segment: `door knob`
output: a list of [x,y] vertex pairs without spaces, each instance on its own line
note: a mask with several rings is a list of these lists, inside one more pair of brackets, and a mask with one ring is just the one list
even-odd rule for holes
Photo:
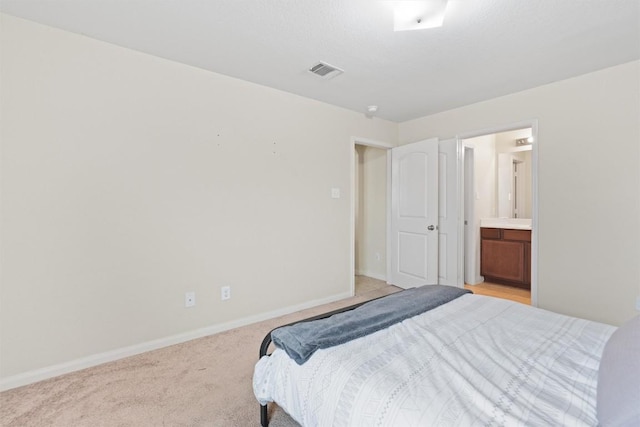
[[430,231],[433,231],[435,229],[434,225],[431,225],[426,228]]

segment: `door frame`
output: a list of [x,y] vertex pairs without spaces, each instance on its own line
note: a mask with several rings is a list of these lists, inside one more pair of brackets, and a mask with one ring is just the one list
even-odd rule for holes
[[[391,143],[362,137],[352,136],[350,139],[349,149],[350,169],[350,204],[349,233],[350,239],[349,260],[350,258],[349,273],[350,295],[355,295],[355,214],[356,190],[355,145],[362,145],[385,150],[387,163],[386,186],[386,264],[385,282],[389,284],[389,272],[392,268],[390,255],[391,251],[391,224],[392,204],[391,200],[392,180],[391,164],[392,162],[391,149],[395,148],[399,146]],[[457,163],[459,172],[458,175],[458,186],[462,185],[461,181],[462,173],[460,170],[463,164],[460,149],[461,145],[460,138],[456,138]],[[458,255],[458,286],[462,287],[464,284],[464,267],[461,262],[460,255]],[[460,230],[458,230],[458,254],[464,247],[464,237]],[[461,203],[462,191],[458,191],[459,205],[459,209],[463,209],[464,205]],[[436,137],[440,143],[444,139]]]
[[[531,306],[538,307],[538,240],[539,234],[538,205],[538,181],[539,161],[538,152],[539,148],[538,127],[538,119],[532,119],[499,126],[491,127],[475,131],[467,132],[457,135],[459,147],[463,151],[463,141],[467,139],[522,129],[531,128],[533,140],[532,147],[532,168],[531,172],[532,180],[532,213],[531,270]],[[461,205],[460,207],[464,212],[464,190],[460,201]],[[461,215],[460,227],[462,231],[464,227],[464,220]],[[459,252],[459,259],[464,260],[464,252]],[[464,170],[464,164],[460,164],[460,170],[462,174]]]
[[[389,236],[390,230],[390,223],[389,218],[391,206],[390,198],[391,184],[391,162],[390,149],[396,146],[390,143],[361,137],[351,137],[349,146],[350,152],[349,156],[350,162],[350,218],[349,222],[350,248],[350,264],[349,268],[350,274],[349,280],[350,286],[350,295],[355,296],[355,214],[356,192],[355,145],[361,145],[386,150],[387,169],[386,186],[387,190],[386,213],[387,217],[386,226],[386,235]],[[387,254],[386,258],[387,264],[385,278],[387,281],[390,267],[388,254],[389,250],[389,243],[387,240]]]
[[459,278],[463,287],[466,281],[468,275],[473,277],[468,283],[477,283],[481,281],[477,250],[478,244],[476,235],[471,231],[469,226],[465,226],[465,221],[468,221],[468,225],[476,224],[475,211],[475,148],[461,140],[462,163],[463,175],[461,178],[461,185],[462,189],[461,194],[462,202],[461,213],[462,217],[463,239],[461,246],[463,249],[463,265],[459,265]]

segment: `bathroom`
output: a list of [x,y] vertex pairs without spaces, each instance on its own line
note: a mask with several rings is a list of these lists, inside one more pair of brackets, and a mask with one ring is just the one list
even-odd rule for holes
[[469,285],[488,284],[495,284],[515,290],[530,292],[531,284],[531,243],[533,196],[533,170],[532,147],[534,142],[531,127],[467,139],[463,141],[465,156],[465,255],[465,283]]

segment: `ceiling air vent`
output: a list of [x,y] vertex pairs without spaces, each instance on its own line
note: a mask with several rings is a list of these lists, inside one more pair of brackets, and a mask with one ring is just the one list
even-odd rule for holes
[[344,72],[343,70],[323,62],[319,62],[310,68],[309,71],[314,74],[324,79],[329,79],[334,77]]

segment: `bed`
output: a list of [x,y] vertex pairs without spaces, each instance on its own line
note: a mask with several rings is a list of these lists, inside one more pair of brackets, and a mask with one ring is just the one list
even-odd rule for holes
[[[270,332],[261,346],[261,356],[255,368],[253,382],[254,392],[261,405],[261,424],[268,426],[266,404],[274,401],[302,426],[436,426],[511,425],[550,426],[640,425],[640,317],[620,328],[554,313],[506,300],[471,294],[461,294],[447,302],[344,343],[316,349],[302,363],[278,345],[269,356],[267,350],[275,331]],[[319,323],[320,332],[330,330],[320,322],[340,316],[349,316],[367,308],[372,302],[349,308],[347,312],[303,321],[309,326]],[[381,306],[390,295],[373,303]],[[296,328],[298,324],[276,329]]]

